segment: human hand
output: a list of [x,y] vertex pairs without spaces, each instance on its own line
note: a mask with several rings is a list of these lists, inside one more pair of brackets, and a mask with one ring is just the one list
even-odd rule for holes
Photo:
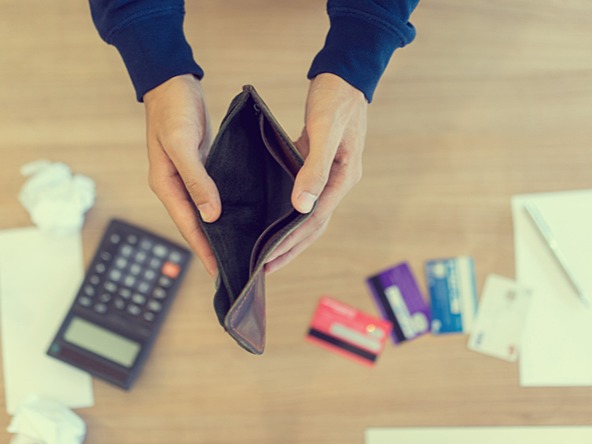
[[316,76],[310,83],[305,112],[305,125],[300,137],[295,143],[305,160],[304,164],[296,178],[292,194],[292,206],[301,213],[309,213],[317,199],[318,204],[314,214],[279,245],[265,266],[266,272],[270,273],[284,266],[321,236],[325,230],[332,214],[340,202],[361,178],[362,172],[362,156],[365,140],[367,121],[367,101],[361,92],[336,75],[327,73]]
[[199,225],[196,206],[205,222],[213,222],[219,218],[221,211],[221,204],[217,187],[206,171],[203,164],[212,143],[211,131],[202,88],[198,79],[192,75],[182,75],[170,79],[144,95],[147,126],[147,143],[149,163],[149,186],[162,202],[186,241],[201,260],[206,270],[213,277],[217,272],[217,264],[211,248]]

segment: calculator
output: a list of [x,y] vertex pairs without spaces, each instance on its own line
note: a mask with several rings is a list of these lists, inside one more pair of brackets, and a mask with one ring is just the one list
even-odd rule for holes
[[139,374],[180,285],[192,254],[185,248],[143,229],[123,221],[114,219],[110,222],[71,306],[48,350],[47,354],[125,389],[129,389]]

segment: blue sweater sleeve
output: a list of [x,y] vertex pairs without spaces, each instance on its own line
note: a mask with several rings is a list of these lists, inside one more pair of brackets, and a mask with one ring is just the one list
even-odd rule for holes
[[138,101],[142,101],[144,94],[172,77],[183,74],[193,74],[201,79],[204,73],[194,60],[191,48],[186,40],[183,32],[184,0],[90,0],[90,4],[93,21],[103,40],[117,48],[123,59],[133,83]]
[[307,78],[312,78],[321,73],[334,73],[364,93],[367,100],[371,101],[378,82],[395,50],[410,43],[415,38],[415,30],[408,19],[420,0],[328,0],[327,9],[330,21],[330,28],[324,46],[314,59]]
[[[141,102],[145,93],[174,76],[184,74],[193,74],[201,79],[204,73],[194,60],[191,48],[186,40],[183,32],[184,0],[89,0],[94,23],[103,39],[117,48],[123,59],[136,91],[137,99]],[[402,47],[411,42],[415,35],[415,30],[408,20],[419,0],[328,0],[327,9],[330,20],[330,28],[324,46],[314,59],[308,74],[309,78],[327,72],[336,74],[364,93],[367,100],[371,101],[375,89],[395,49]]]

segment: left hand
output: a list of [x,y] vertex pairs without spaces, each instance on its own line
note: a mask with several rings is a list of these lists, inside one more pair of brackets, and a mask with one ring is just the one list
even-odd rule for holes
[[264,270],[269,273],[275,271],[287,264],[322,235],[328,224],[332,214],[340,202],[362,177],[362,159],[367,123],[367,101],[361,92],[336,75],[325,73],[317,76],[310,82],[305,113],[305,125],[300,137],[295,143],[305,161],[296,178],[292,194],[292,204],[296,210],[302,213],[309,213],[317,199],[319,203],[313,215],[282,242],[268,260]]

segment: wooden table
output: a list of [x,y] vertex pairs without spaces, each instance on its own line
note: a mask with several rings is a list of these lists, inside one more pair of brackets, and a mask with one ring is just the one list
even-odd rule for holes
[[[591,187],[592,101],[592,4],[588,1],[518,0],[478,1],[423,1],[412,18],[419,35],[411,46],[396,53],[370,107],[364,178],[339,207],[326,234],[293,263],[268,279],[268,349],[263,357],[252,356],[237,347],[216,323],[212,305],[213,283],[195,260],[138,384],[129,393],[95,380],[96,406],[77,411],[88,424],[88,444],[173,443],[361,443],[366,426],[592,424],[592,388],[520,388],[517,366],[466,351],[466,336],[426,337],[400,347],[389,346],[375,368],[370,370],[304,342],[304,334],[319,295],[328,294],[366,310],[376,312],[364,283],[365,276],[401,261],[410,261],[425,290],[422,265],[429,258],[469,254],[475,259],[479,289],[488,273],[514,276],[510,196],[522,193]],[[29,226],[30,220],[16,198],[23,181],[18,167],[39,157],[63,161],[97,182],[97,202],[87,217],[83,235],[85,261],[89,262],[108,219],[118,216],[179,241],[180,235],[147,185],[143,106],[136,103],[129,79],[116,51],[99,41],[85,2],[71,0],[0,3],[0,229]],[[322,1],[224,1],[206,0],[187,4],[186,34],[206,72],[204,84],[214,124],[218,125],[229,102],[245,83],[253,83],[294,138],[301,132],[308,65],[323,41],[328,25]],[[0,441],[8,443],[8,416],[0,415]]]

